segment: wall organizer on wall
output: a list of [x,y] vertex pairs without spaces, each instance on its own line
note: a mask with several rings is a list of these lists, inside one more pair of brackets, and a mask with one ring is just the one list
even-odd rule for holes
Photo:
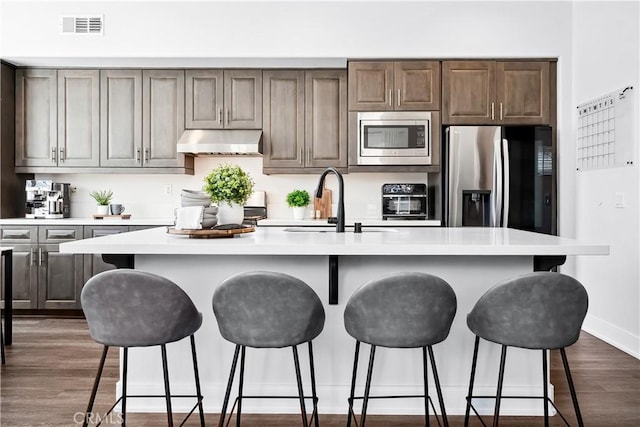
[[636,118],[633,112],[633,86],[628,86],[577,106],[577,117],[576,166],[579,171],[632,165],[634,156],[634,144],[633,131]]

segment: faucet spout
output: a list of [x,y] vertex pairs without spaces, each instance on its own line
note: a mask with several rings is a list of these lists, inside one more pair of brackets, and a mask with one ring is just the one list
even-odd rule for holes
[[344,197],[344,182],[341,173],[337,171],[334,167],[329,167],[323,171],[320,177],[318,185],[316,192],[316,197],[318,198],[322,197],[323,190],[325,178],[327,174],[331,172],[331,173],[335,174],[338,180],[339,188],[339,196],[337,212],[337,217],[336,232],[341,233],[345,231]]

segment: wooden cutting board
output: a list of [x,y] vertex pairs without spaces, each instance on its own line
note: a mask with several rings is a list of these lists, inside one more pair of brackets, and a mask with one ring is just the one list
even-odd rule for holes
[[314,212],[320,210],[320,219],[325,219],[331,216],[332,210],[332,194],[331,190],[327,189],[323,182],[323,193],[321,198],[314,197]]

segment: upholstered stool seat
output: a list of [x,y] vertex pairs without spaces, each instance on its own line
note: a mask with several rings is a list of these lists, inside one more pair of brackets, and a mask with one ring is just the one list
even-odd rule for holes
[[286,274],[264,271],[255,271],[234,275],[224,280],[214,292],[212,304],[221,335],[236,346],[220,418],[220,427],[224,424],[230,393],[234,378],[239,354],[241,353],[238,396],[236,400],[237,404],[237,425],[240,426],[242,400],[248,398],[256,398],[261,396],[242,396],[246,347],[259,348],[292,348],[298,388],[298,398],[300,402],[303,425],[308,426],[297,348],[299,344],[308,343],[313,407],[312,419],[318,427],[317,401],[312,342],[323,330],[325,319],[325,312],[319,297],[305,282]]
[[[93,340],[104,345],[100,364],[88,406],[84,426],[88,423],[108,350],[110,346],[123,347],[122,395],[112,407],[110,412],[118,402],[122,401],[122,421],[124,426],[126,419],[126,405],[128,397],[164,397],[166,401],[168,424],[172,426],[173,422],[166,350],[166,345],[190,336],[195,381],[196,395],[190,397],[198,398],[196,405],[199,409],[200,423],[204,426],[204,417],[197,363],[194,334],[202,325],[202,316],[186,293],[176,284],[165,278],[149,273],[134,270],[120,269],[99,273],[88,280],[81,293],[81,303]],[[127,395],[127,379],[128,349],[132,347],[147,347],[160,345],[162,358],[165,392],[165,396],[141,396]]]
[[573,383],[566,355],[565,348],[573,344],[578,340],[582,324],[588,308],[588,295],[583,286],[576,280],[563,274],[550,272],[535,272],[504,281],[494,286],[481,297],[467,316],[467,325],[476,336],[464,426],[468,425],[470,409],[473,408],[472,399],[481,397],[472,395],[480,337],[502,346],[497,392],[494,413],[494,426],[498,426],[501,399],[511,396],[501,396],[507,347],[542,350],[543,374],[543,396],[533,397],[544,399],[544,425],[548,425],[548,402],[555,406],[548,397],[547,386],[547,350],[560,349],[564,367],[579,426],[583,424]]
[[[371,379],[376,347],[401,348],[422,348],[422,356],[424,383],[424,395],[416,396],[393,396],[397,397],[424,397],[426,423],[429,423],[429,397],[427,383],[427,351],[428,351],[444,424],[448,423],[432,346],[447,339],[457,308],[457,300],[454,291],[447,282],[436,276],[423,273],[398,273],[367,282],[352,295],[347,303],[344,314],[344,322],[346,330],[356,341],[349,405],[348,427],[351,423],[354,399],[363,399],[363,404],[360,425],[365,427],[368,402],[370,398],[386,398],[392,396],[370,396]],[[371,345],[371,349],[364,396],[354,396],[359,352],[361,341]]]

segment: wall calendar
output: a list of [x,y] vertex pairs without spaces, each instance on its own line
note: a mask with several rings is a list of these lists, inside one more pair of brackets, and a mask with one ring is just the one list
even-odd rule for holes
[[634,142],[633,131],[636,118],[633,112],[633,87],[628,86],[577,106],[576,159],[576,166],[578,171],[632,165],[634,156]]

